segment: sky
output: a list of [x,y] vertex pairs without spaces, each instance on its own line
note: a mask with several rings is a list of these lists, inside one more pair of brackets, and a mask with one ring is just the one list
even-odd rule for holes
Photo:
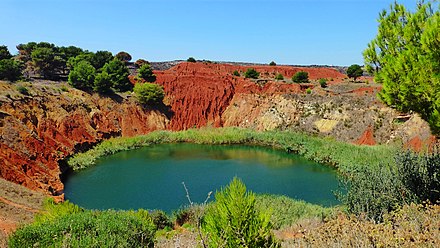
[[[388,9],[393,0],[187,0],[38,0],[0,0],[0,45],[7,45],[11,53],[17,53],[15,46],[21,43],[46,41],[59,46],[74,45],[90,51],[107,50],[115,54],[120,51],[125,51],[132,55],[134,61],[141,58],[151,61],[164,61],[184,59],[191,57],[215,61],[225,61],[267,63],[274,60],[277,64],[312,65],[340,65],[363,64],[362,52],[370,41],[376,36],[378,24],[377,20],[380,10]],[[401,0],[397,2],[413,8],[417,1]]]

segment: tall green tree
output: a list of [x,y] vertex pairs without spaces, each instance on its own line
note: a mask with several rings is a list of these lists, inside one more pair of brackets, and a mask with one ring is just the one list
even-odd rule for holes
[[97,70],[102,68],[106,63],[110,62],[114,58],[111,52],[107,51],[98,51],[92,56],[91,61],[91,63]]
[[418,2],[417,9],[413,12],[408,10],[401,4],[396,3],[392,4],[389,11],[383,10],[379,16],[379,25],[377,37],[369,43],[367,49],[363,52],[366,68],[369,72],[374,74],[376,81],[383,84],[383,88],[379,95],[380,99],[385,103],[403,112],[414,111],[420,114],[430,125],[434,133],[439,133],[440,129],[440,18],[439,7],[434,1]]
[[353,79],[355,82],[357,78],[362,76],[363,74],[363,70],[361,66],[357,64],[352,64],[354,65],[349,66],[347,70],[347,75],[349,78],[353,78]]
[[98,74],[97,74],[95,78],[94,83],[93,90],[96,92],[103,94],[112,92],[112,88],[111,90],[112,84],[111,79],[108,73],[106,72],[102,72]]
[[12,56],[9,51],[7,47],[8,46],[3,45],[1,46],[0,47],[0,60],[7,59],[13,58],[12,57]]
[[15,81],[19,79],[22,75],[21,70],[21,66],[19,62],[13,59],[1,59],[0,62],[0,80],[4,80]]
[[143,64],[138,71],[138,77],[145,80],[147,82],[155,82],[156,80],[156,76],[153,72],[150,65],[148,64]]
[[87,90],[91,90],[94,85],[95,76],[96,72],[95,68],[87,61],[81,61],[75,66],[73,70],[70,71],[68,78],[68,82],[74,87],[80,89]]
[[133,85],[131,83],[128,78],[129,74],[129,71],[125,64],[125,63],[120,60],[116,58],[104,65],[102,69],[102,71],[107,73],[109,76],[112,83],[113,88],[117,91],[120,92],[129,91],[133,89]]

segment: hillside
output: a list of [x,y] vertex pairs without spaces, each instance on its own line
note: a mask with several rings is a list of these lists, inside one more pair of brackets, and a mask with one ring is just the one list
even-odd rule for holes
[[[392,142],[401,142],[405,145],[419,149],[433,140],[428,127],[418,116],[411,115],[399,120],[399,113],[385,106],[376,100],[375,93],[380,89],[380,85],[347,82],[344,75],[336,70],[328,68],[300,68],[281,66],[255,66],[262,75],[258,81],[232,75],[232,70],[244,71],[249,67],[226,64],[193,63],[182,63],[164,71],[156,71],[157,83],[163,85],[166,93],[164,106],[143,106],[137,103],[134,96],[126,93],[107,96],[101,96],[74,89],[63,83],[44,81],[35,81],[13,84],[1,81],[0,110],[1,149],[0,158],[0,176],[5,179],[45,193],[63,198],[63,185],[60,178],[64,168],[57,163],[75,152],[86,149],[103,139],[116,136],[133,136],[159,129],[182,130],[195,127],[210,126],[234,126],[250,128],[258,130],[291,130],[332,137],[338,140],[361,144],[380,144]],[[273,80],[274,73],[282,73],[286,79],[299,70],[309,71],[312,84],[294,84]],[[329,88],[321,88],[314,80],[320,78],[329,78]],[[26,95],[17,92],[16,85],[26,86],[30,92]],[[310,94],[305,93],[307,88],[313,89]]]

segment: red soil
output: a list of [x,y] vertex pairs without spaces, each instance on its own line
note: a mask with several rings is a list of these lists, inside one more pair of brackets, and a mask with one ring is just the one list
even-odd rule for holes
[[362,145],[376,145],[376,142],[374,138],[374,132],[371,126],[369,126],[364,132],[360,138],[355,142],[355,144]]

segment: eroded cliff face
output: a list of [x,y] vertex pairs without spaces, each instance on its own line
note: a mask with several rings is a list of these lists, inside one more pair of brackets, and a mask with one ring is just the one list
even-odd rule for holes
[[62,198],[63,188],[60,178],[61,172],[58,161],[75,152],[89,147],[103,139],[115,136],[132,136],[146,133],[159,129],[165,129],[169,121],[163,110],[157,109],[151,109],[141,106],[131,99],[124,99],[119,96],[112,98],[93,95],[74,89],[64,89],[59,85],[34,82],[32,86],[28,86],[30,97],[17,93],[15,87],[7,83],[1,83],[0,86],[2,91],[0,111],[0,147],[0,176],[7,180],[21,184],[29,188],[45,192]]
[[[26,83],[30,93],[26,96],[18,92],[13,84],[0,81],[0,176],[10,181],[62,198],[63,188],[60,178],[61,170],[58,161],[75,152],[83,150],[104,139],[116,136],[133,136],[147,133],[159,129],[182,130],[195,127],[212,126],[236,126],[264,130],[291,130],[332,137],[341,141],[369,145],[393,142],[402,142],[405,146],[417,149],[433,143],[435,139],[430,133],[428,125],[416,115],[402,117],[395,111],[378,102],[375,95],[380,90],[380,86],[373,84],[358,84],[343,82],[346,76],[331,68],[300,68],[281,66],[251,66],[261,73],[258,81],[232,75],[233,71],[245,72],[250,67],[225,64],[201,63],[181,63],[166,71],[156,71],[157,83],[163,86],[166,93],[165,106],[153,107],[139,105],[132,94],[114,95],[110,97],[103,97],[67,87],[60,83],[40,82]],[[309,72],[311,84],[295,84],[273,80],[276,74],[281,73],[285,78],[289,78],[300,70]],[[322,89],[316,81],[320,78],[327,78],[329,87]],[[306,94],[308,88],[313,89]]]

